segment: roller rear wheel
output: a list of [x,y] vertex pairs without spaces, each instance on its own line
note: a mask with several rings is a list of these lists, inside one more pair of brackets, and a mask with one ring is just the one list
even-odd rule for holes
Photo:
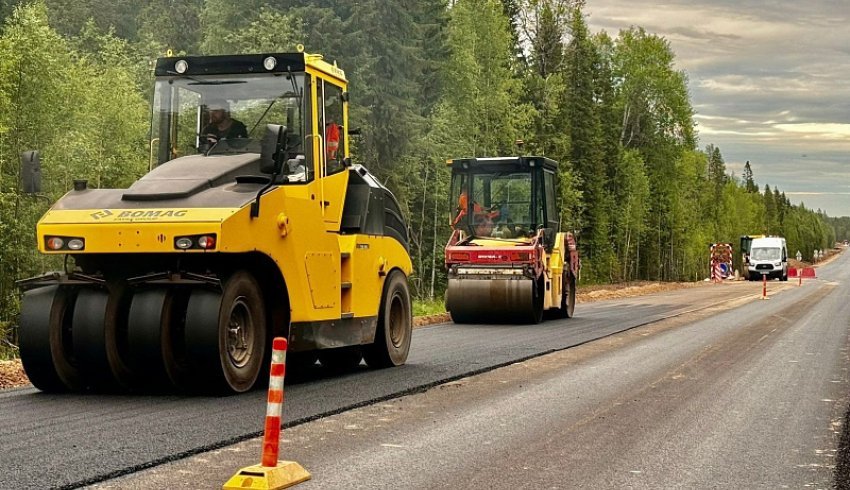
[[81,377],[73,355],[71,321],[77,292],[73,288],[50,286],[24,292],[19,323],[19,343],[21,360],[26,373],[31,383],[40,390],[46,392],[61,392],[81,389]]
[[198,289],[191,293],[187,306],[185,328],[185,342],[188,359],[195,373],[195,379],[205,391],[210,390],[218,392],[245,392],[254,385],[262,368],[267,338],[267,327],[262,292],[253,276],[245,271],[238,271],[227,280],[222,293]]
[[574,312],[576,299],[576,287],[575,278],[568,270],[563,272],[562,283],[563,292],[561,305],[559,311],[561,318],[571,318],[574,316]]
[[385,280],[374,343],[363,347],[363,356],[367,364],[373,368],[384,368],[402,365],[406,362],[409,352],[412,336],[412,309],[410,295],[407,280],[401,272],[395,271]]

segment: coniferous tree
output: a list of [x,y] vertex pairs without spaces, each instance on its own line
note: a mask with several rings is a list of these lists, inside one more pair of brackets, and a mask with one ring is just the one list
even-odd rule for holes
[[568,46],[566,58],[568,66],[566,109],[570,134],[570,161],[579,181],[584,203],[581,225],[585,239],[582,243],[583,251],[594,277],[605,277],[609,273],[613,251],[610,246],[609,233],[610,224],[607,204],[609,200],[606,190],[607,169],[603,160],[602,133],[599,115],[596,104],[594,84],[598,55],[591,39],[581,9],[574,9],[571,21],[572,39]]
[[775,234],[779,232],[776,225],[778,216],[777,212],[777,208],[773,193],[769,185],[765,185],[765,188],[763,196],[765,209],[765,233],[770,234]]
[[448,39],[451,55],[445,66],[446,78],[452,82],[446,88],[439,110],[438,117],[446,121],[451,133],[444,135],[453,155],[480,156],[494,156],[512,154],[516,151],[515,140],[524,138],[534,109],[520,103],[520,83],[513,77],[510,27],[499,2],[495,0],[458,0],[451,9],[451,16],[448,29]]
[[366,0],[354,11],[350,22],[368,42],[362,46],[363,50],[355,60],[354,78],[356,82],[358,109],[355,113],[358,122],[363,124],[365,134],[360,148],[360,155],[376,172],[389,176],[392,168],[400,158],[409,152],[411,140],[424,129],[424,122],[416,106],[419,77],[417,63],[421,57],[420,31],[412,12],[417,7],[414,0],[396,0],[392,1]]
[[753,177],[753,173],[750,164],[749,160],[745,163],[743,175],[744,184],[746,192],[751,193],[755,193],[759,192],[758,187],[755,183]]

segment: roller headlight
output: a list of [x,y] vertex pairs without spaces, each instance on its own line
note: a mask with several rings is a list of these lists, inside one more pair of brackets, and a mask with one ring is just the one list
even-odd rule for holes
[[64,240],[60,237],[51,237],[46,240],[47,248],[51,250],[61,250],[64,246]]
[[182,237],[175,240],[175,247],[179,249],[188,249],[192,248],[193,244],[193,242],[190,238],[186,237]]
[[74,238],[67,241],[67,249],[77,251],[85,249],[84,248],[84,242],[82,239],[78,238]]
[[78,237],[54,236],[45,236],[45,249],[49,251],[61,251],[65,250],[70,251],[80,251],[85,249],[85,242],[84,238]]
[[174,247],[179,250],[211,250],[215,249],[217,242],[215,234],[204,234],[202,235],[182,236],[174,238]]

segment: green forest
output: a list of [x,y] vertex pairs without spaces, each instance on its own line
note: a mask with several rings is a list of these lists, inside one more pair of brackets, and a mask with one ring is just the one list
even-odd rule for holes
[[[445,287],[442,251],[449,234],[448,158],[515,154],[522,139],[524,153],[543,155],[558,161],[562,228],[577,231],[582,261],[581,284],[642,280],[689,281],[705,279],[711,242],[737,242],[740,235],[765,233],[787,237],[789,251],[800,250],[806,258],[836,241],[850,236],[850,223],[790,202],[783,192],[753,175],[748,163],[742,176],[728,173],[721,149],[698,137],[686,73],[677,67],[673,46],[665,39],[638,26],[614,34],[590,32],[583,0],[87,0],[0,0],[0,253],[0,353],[14,351],[14,324],[20,296],[14,281],[62,266],[37,254],[33,231],[40,215],[78,179],[87,179],[93,187],[126,187],[148,169],[153,59],[166,54],[209,54],[294,51],[298,43],[344,68],[351,83],[352,125],[363,130],[354,147],[354,162],[364,164],[397,195],[412,231],[413,292],[419,300],[440,298]],[[20,192],[20,152],[36,149],[41,153],[45,195],[32,197]]]

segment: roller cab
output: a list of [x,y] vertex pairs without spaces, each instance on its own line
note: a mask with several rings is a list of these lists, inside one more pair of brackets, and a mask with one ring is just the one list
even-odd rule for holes
[[[267,363],[273,336],[289,338],[291,369],[319,361],[328,370],[348,370],[364,361],[374,368],[404,364],[410,348],[412,309],[407,279],[412,270],[406,226],[395,198],[366,168],[351,163],[348,124],[349,96],[344,72],[318,55],[300,53],[164,58],[156,61],[151,128],[149,172],[126,189],[92,189],[83,180],[53,205],[37,225],[37,247],[42,253],[67,256],[65,269],[18,282],[25,291],[19,331],[23,364],[35,387],[48,391],[180,389],[186,391],[242,392],[251,388]],[[38,156],[26,154],[25,172]],[[37,193],[39,184],[31,179],[28,187]]]
[[555,195],[557,163],[542,157],[459,158],[448,162],[452,172],[450,209],[454,210],[450,218],[453,231],[445,250],[445,262],[448,274],[448,289],[446,295],[446,307],[455,323],[493,322],[539,323],[547,312],[551,316],[569,317],[573,315],[575,300],[575,284],[580,264],[574,236],[567,232],[560,232],[560,218]]

